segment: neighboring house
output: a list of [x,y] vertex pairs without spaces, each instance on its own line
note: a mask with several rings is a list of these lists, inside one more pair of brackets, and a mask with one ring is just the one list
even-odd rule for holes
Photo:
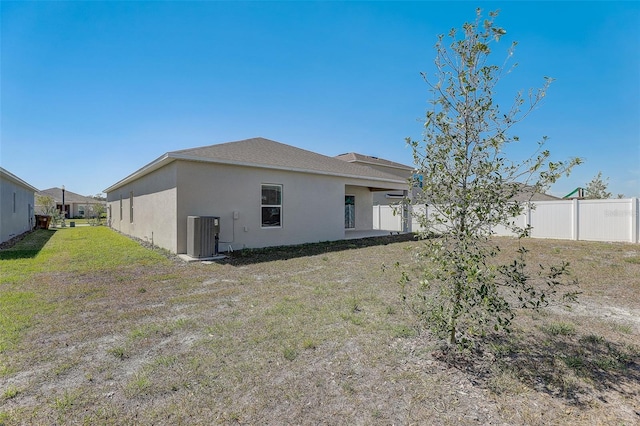
[[[562,200],[561,198],[540,192],[537,192],[535,187],[527,184],[519,183],[515,182],[510,184],[505,183],[505,192],[507,191],[512,192],[515,194],[509,200],[519,202],[552,201]],[[413,204],[423,204],[425,203],[430,204],[428,200],[427,201],[424,196],[416,198],[419,200]]]
[[344,239],[348,230],[373,230],[373,194],[379,191],[401,191],[407,187],[405,179],[373,168],[351,163],[262,138],[254,138],[245,140],[165,153],[160,157],[106,189],[109,221],[111,227],[125,234],[144,239],[178,254],[187,253],[188,232],[188,216],[212,216],[220,218],[219,250],[252,248]]
[[409,180],[415,171],[413,167],[383,159],[377,157],[364,155],[356,153],[346,153],[336,156],[335,158],[355,164],[366,166],[379,171],[394,175],[405,180],[406,184],[404,190],[397,191],[385,191],[373,193],[373,205],[389,205],[399,203],[405,196],[404,192],[407,188],[409,184]]
[[513,199],[514,201],[523,202],[548,201],[554,201],[561,200],[561,198],[544,193],[536,192],[534,187],[524,184],[519,184],[521,188],[517,195]]
[[34,228],[34,195],[37,189],[0,166],[0,243],[4,242],[12,238],[30,230]]
[[[89,197],[83,196],[65,189],[56,187],[37,192],[37,196],[49,196],[55,201],[57,210],[60,212],[65,212],[65,218],[69,219],[74,218],[78,218],[91,217],[93,212],[95,211],[95,206],[101,205],[105,205],[105,202]],[[36,204],[36,211],[40,212],[40,206]]]

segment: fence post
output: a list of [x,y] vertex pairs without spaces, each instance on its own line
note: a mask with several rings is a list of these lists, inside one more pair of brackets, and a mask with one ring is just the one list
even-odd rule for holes
[[574,199],[573,201],[572,199],[572,240],[579,240],[579,201],[578,199]]
[[408,204],[408,190],[404,190],[403,192],[402,209],[402,218],[401,231],[404,233],[410,232],[410,226],[409,217],[410,219]]
[[631,198],[631,204],[632,202],[631,209],[631,243],[639,243],[640,241],[640,198]]

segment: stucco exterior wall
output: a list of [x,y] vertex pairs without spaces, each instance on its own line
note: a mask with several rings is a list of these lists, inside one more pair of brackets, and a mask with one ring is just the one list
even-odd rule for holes
[[[400,168],[386,166],[381,164],[375,164],[367,162],[363,163],[356,161],[355,164],[362,164],[374,169],[387,173],[393,174],[406,181],[406,183],[398,190],[393,190],[377,191],[373,192],[373,200],[372,198],[373,205],[393,205],[399,203],[404,195],[403,191],[409,188],[408,180],[412,174],[412,170],[398,169]],[[387,196],[391,194],[391,197]]]
[[0,242],[4,242],[33,228],[34,222],[34,191],[21,185],[14,181],[6,178],[3,173],[0,177]]
[[[100,202],[97,201],[93,203],[65,203],[70,206],[70,211],[69,213],[71,218],[78,217],[90,217],[92,209],[100,205]],[[80,214],[81,206],[84,210],[84,215]]]
[[[114,229],[126,234],[151,242],[158,246],[174,252],[177,250],[177,224],[176,215],[177,195],[176,184],[177,180],[176,163],[172,163],[166,166],[140,178],[107,194],[107,203],[108,223]],[[131,193],[133,193],[133,221],[131,221]]]
[[372,192],[366,187],[347,185],[345,188],[345,195],[355,195],[355,226],[354,230],[369,230],[373,229],[372,197],[373,197]]
[[[187,216],[220,216],[219,250],[265,247],[344,239],[345,235],[345,194],[354,195],[356,202],[356,230],[373,230],[372,194],[370,187],[380,186],[380,182],[357,177],[349,178],[257,167],[182,160],[178,159],[107,193],[108,214],[110,226],[123,233],[146,240],[178,254],[187,252]],[[282,185],[281,227],[262,227],[262,184]],[[133,196],[133,220],[130,220],[131,193]],[[391,184],[392,189],[401,189],[403,184]]]
[[[186,253],[187,216],[219,216],[221,227],[219,250],[224,251],[230,246],[235,249],[297,244],[311,242],[344,239],[344,203],[345,187],[344,180],[337,177],[323,176],[277,170],[237,166],[178,161],[178,238],[177,253]],[[261,227],[261,184],[282,184],[282,227],[265,228]]]
[[400,190],[401,191],[381,191],[373,193],[373,205],[381,205],[385,206],[398,204],[402,201],[404,192]]

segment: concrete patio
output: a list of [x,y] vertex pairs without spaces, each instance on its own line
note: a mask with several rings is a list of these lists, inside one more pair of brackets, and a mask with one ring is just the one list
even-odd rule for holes
[[398,232],[400,231],[379,230],[345,230],[345,240],[366,238],[386,236],[396,234],[400,234],[404,232]]

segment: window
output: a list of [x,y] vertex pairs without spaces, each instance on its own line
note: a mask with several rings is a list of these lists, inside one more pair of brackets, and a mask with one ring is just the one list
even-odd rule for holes
[[355,195],[345,195],[345,229],[355,229]]
[[80,216],[84,217],[85,213],[85,206],[81,205],[79,205],[78,208],[78,212],[79,216]]
[[16,192],[13,192],[13,213],[16,213]]
[[262,185],[261,202],[261,221],[262,227],[281,227],[282,209],[282,185],[264,184]]
[[412,184],[414,188],[422,188],[423,186],[423,175],[419,174],[413,174],[411,180],[412,178]]
[[133,223],[133,202],[134,198],[133,195],[133,191],[130,191],[130,203],[129,207],[130,219],[130,223]]
[[119,205],[120,213],[120,221],[124,220],[123,219],[123,198],[121,194],[120,197],[120,201]]

